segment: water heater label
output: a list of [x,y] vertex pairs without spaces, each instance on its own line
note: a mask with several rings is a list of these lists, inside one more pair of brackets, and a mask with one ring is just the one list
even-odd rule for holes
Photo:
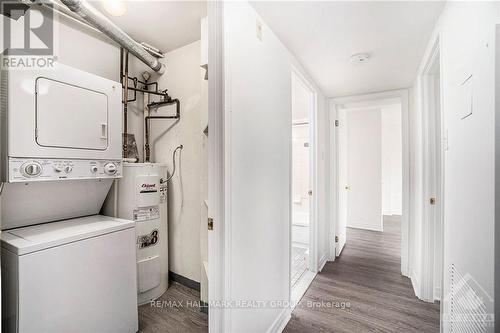
[[148,247],[153,246],[157,244],[159,240],[159,233],[158,229],[154,229],[150,234],[142,235],[137,237],[137,240],[138,248],[141,249]]
[[156,219],[160,218],[160,213],[159,208],[160,207],[156,206],[154,207],[135,209],[133,212],[133,220],[136,221],[144,221],[149,220]]

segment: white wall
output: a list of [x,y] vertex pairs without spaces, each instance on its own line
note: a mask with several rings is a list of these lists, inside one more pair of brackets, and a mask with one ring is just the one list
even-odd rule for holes
[[[55,21],[55,26],[57,42],[54,54],[59,62],[86,71],[112,80],[119,81],[119,58],[120,52],[118,47],[106,37],[101,34],[68,20],[63,17],[59,17],[60,21]],[[68,47],[68,45],[78,45],[78,47]]]
[[381,132],[382,174],[382,209],[383,215],[402,215],[402,153],[401,118],[401,104],[385,106],[380,109],[381,115],[381,124],[382,128]]
[[[444,200],[445,213],[444,234],[444,285],[443,296],[444,314],[450,314],[450,300],[451,266],[455,265],[463,275],[468,274],[473,278],[476,290],[483,290],[486,295],[482,295],[489,314],[493,312],[493,305],[489,300],[489,296],[493,297],[494,286],[493,273],[494,229],[494,125],[495,119],[494,96],[495,25],[498,21],[499,3],[448,2],[434,32],[426,53],[428,55],[438,36],[440,41],[441,63],[442,101],[444,117],[444,131],[448,133],[448,148],[445,154],[445,177]],[[417,78],[413,90],[414,108],[411,113],[412,169],[412,237],[412,278],[418,293],[423,258],[419,255],[422,249],[422,217],[420,213],[423,204],[422,191],[422,117],[420,82]],[[465,104],[459,85],[469,74],[473,74],[473,115],[463,120],[459,118]],[[445,321],[445,332],[450,329]],[[419,72],[423,71],[424,61]]]
[[[291,173],[291,78],[292,64],[297,64],[285,47],[259,17],[248,3],[226,2],[224,6],[225,53],[226,73],[225,89],[226,95],[226,139],[227,176],[226,183],[229,199],[226,218],[230,240],[225,250],[229,258],[229,281],[225,281],[230,300],[289,300],[289,244]],[[280,327],[288,318],[288,308],[260,308],[256,309],[227,309],[229,327],[224,327],[227,332],[263,332]],[[257,19],[262,23],[262,42],[256,37]],[[324,118],[324,101],[320,101],[318,93],[318,99]],[[324,147],[318,150],[323,162]]]
[[380,109],[361,109],[359,110],[349,110],[346,112],[347,134],[347,183],[350,188],[347,192],[347,226],[350,227],[381,231],[383,230],[382,219],[382,158],[381,134],[382,126]]
[[[202,123],[202,110],[206,111],[206,100],[202,99],[202,94],[201,90],[204,72],[200,67],[200,41],[198,41],[167,53],[163,60],[167,66],[167,72],[158,79],[160,89],[168,89],[169,94],[174,98],[179,98],[181,105],[181,119],[176,123],[172,120],[151,120],[151,141],[152,162],[167,163],[169,172],[173,171],[172,154],[174,149],[182,143],[183,147],[179,164],[179,154],[177,158],[177,172],[169,184],[169,217],[168,221],[169,229],[169,270],[195,281],[200,282],[202,265],[201,261],[200,234],[201,209],[204,199],[200,186],[202,175],[206,170],[206,161],[202,160],[203,131],[205,127]],[[151,114],[164,115],[175,115],[175,105],[160,108]],[[142,131],[135,134],[141,136]]]

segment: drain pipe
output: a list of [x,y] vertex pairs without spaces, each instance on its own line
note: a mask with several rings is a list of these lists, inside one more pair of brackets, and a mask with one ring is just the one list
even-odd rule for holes
[[162,75],[165,71],[165,65],[158,61],[158,59],[153,56],[121,29],[85,0],[59,0],[72,11],[92,26],[99,30],[131,53],[147,65],[156,72]]

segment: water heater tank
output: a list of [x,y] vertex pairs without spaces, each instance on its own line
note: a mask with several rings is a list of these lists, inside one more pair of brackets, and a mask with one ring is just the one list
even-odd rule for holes
[[166,164],[152,163],[123,163],[123,177],[115,182],[106,199],[103,210],[105,215],[127,219],[135,221],[138,286],[138,304],[140,305],[159,298],[168,288],[168,237],[167,214],[167,184],[161,181],[167,179],[167,169]]

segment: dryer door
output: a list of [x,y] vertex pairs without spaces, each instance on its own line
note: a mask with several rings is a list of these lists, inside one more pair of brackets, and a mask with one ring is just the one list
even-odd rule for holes
[[108,146],[108,99],[105,94],[85,88],[43,77],[39,77],[36,81],[36,142],[41,146],[48,147],[99,150],[106,150]]

